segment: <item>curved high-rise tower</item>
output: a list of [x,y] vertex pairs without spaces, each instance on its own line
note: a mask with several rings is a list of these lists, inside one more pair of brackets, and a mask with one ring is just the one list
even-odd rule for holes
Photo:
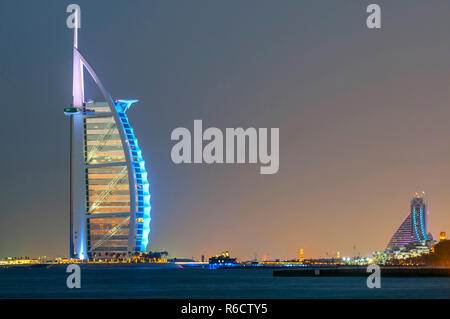
[[[77,27],[74,31],[73,64],[73,105],[63,111],[70,117],[70,257],[82,259],[97,257],[107,258],[122,257],[138,252],[146,252],[150,228],[150,196],[148,176],[138,143],[126,113],[136,100],[113,100],[90,65],[78,50]],[[85,68],[103,94],[104,102],[85,101],[84,93],[83,72]]]
[[410,212],[389,241],[386,250],[393,250],[413,244],[418,244],[433,239],[431,234],[427,233],[427,207],[422,193],[422,194],[415,193],[415,195],[411,201]]

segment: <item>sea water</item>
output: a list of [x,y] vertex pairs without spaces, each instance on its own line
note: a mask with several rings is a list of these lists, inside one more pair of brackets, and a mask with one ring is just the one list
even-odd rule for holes
[[195,269],[113,268],[81,269],[81,289],[69,289],[66,285],[67,274],[64,268],[16,268],[14,269],[0,269],[0,298],[450,298],[450,278],[381,278],[381,289],[367,289],[366,277],[273,277],[271,269]]

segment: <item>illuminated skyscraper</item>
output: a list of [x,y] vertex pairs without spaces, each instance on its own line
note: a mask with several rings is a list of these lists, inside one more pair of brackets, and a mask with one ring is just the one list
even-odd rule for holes
[[393,250],[413,244],[419,244],[433,239],[430,233],[427,233],[427,209],[425,201],[423,197],[424,193],[420,194],[416,193],[411,201],[410,210],[408,215],[394,234],[388,244],[386,250]]
[[[84,259],[91,257],[112,257],[123,256],[139,252],[146,252],[150,228],[150,197],[148,176],[138,143],[127,117],[126,113],[136,100],[113,100],[90,65],[78,50],[77,28],[74,28],[73,65],[73,105],[63,111],[70,117],[70,257]],[[83,76],[84,68],[96,83],[104,98],[103,102],[85,101]]]

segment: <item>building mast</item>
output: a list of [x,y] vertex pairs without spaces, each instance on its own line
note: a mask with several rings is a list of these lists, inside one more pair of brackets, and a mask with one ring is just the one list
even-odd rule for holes
[[[78,46],[78,17],[80,13],[76,12],[74,16],[74,23],[73,30],[74,28],[73,44],[73,95],[72,108],[83,108],[84,98],[83,68],[79,55],[76,53]],[[70,247],[69,258],[80,258],[75,254],[74,243],[74,193],[75,192],[74,181],[75,168],[74,161],[75,152],[74,147],[74,123],[75,119],[74,116],[70,116]]]
[[84,93],[83,72],[83,65],[80,59],[79,54],[77,54],[78,44],[78,14],[75,14],[74,29],[74,34],[73,57],[73,107],[79,108],[83,108],[84,98]]

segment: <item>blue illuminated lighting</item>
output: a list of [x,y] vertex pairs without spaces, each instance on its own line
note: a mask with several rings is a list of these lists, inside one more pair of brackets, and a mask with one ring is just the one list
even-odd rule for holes
[[81,244],[79,249],[80,255],[79,253],[78,259],[79,259],[83,260],[87,258],[87,257],[84,251],[84,241],[81,241]]
[[150,217],[151,207],[150,200],[151,198],[149,180],[148,182],[148,173],[145,167],[145,162],[142,157],[142,153],[139,147],[137,138],[135,137],[134,132],[129,123],[128,118],[125,112],[129,109],[132,104],[139,100],[118,100],[116,103],[116,109],[126,138],[129,154],[130,152],[131,165],[133,172],[134,183],[136,196],[135,200],[136,204],[135,218],[136,240],[136,251],[146,252],[150,231],[150,227],[151,215]]
[[413,209],[413,213],[412,211],[413,219],[414,229],[417,237],[420,242],[421,240],[417,229],[416,220],[416,211],[414,207]]
[[235,267],[240,265],[233,263],[212,263],[214,264],[209,264],[209,269],[215,269],[222,268]]
[[82,228],[80,231],[81,241],[80,239],[79,250],[78,248],[79,254],[78,259],[82,259],[83,260],[87,258],[86,249],[86,237]]
[[[121,99],[119,100],[117,100],[116,107],[118,107],[118,110],[120,112],[125,112],[130,108],[132,104],[137,102],[140,100],[133,99],[129,100]],[[118,103],[119,105],[119,106],[117,105]],[[119,109],[120,106],[121,109]]]
[[421,225],[422,233],[424,237],[424,240],[428,240],[427,235],[425,231],[423,219],[423,210],[421,207],[420,212],[420,221]]

